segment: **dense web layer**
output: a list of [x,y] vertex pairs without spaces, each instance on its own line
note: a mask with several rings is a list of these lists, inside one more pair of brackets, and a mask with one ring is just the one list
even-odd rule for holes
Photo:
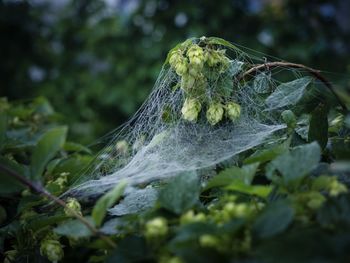
[[181,172],[197,170],[216,165],[265,142],[278,131],[283,134],[285,126],[281,117],[281,112],[294,104],[303,95],[306,88],[313,80],[309,77],[303,77],[302,71],[280,68],[261,70],[243,79],[242,74],[257,64],[264,63],[264,59],[244,52],[227,42],[216,38],[202,38],[200,39],[191,39],[178,46],[169,53],[170,63],[165,63],[151,94],[144,104],[131,120],[116,131],[108,146],[97,157],[93,164],[80,178],[69,194],[88,196],[99,194],[108,190],[125,178],[131,186],[148,183],[156,180],[173,176]]

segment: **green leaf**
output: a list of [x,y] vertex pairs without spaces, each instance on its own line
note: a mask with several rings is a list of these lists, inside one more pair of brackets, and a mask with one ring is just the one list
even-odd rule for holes
[[53,108],[49,101],[44,97],[38,97],[34,99],[33,103],[33,107],[35,107],[35,112],[40,113],[45,116],[49,116],[55,113]]
[[38,143],[33,152],[31,162],[31,179],[34,181],[39,181],[44,171],[46,165],[56,154],[63,146],[66,139],[67,127],[58,127],[50,130],[45,133],[40,139]]
[[271,84],[270,86],[271,80],[271,76],[263,72],[264,73],[261,73],[254,78],[253,84],[253,88],[257,93],[262,94],[269,93],[271,90]]
[[126,195],[117,205],[110,209],[110,212],[112,215],[119,216],[130,214],[134,214],[142,212],[147,210],[153,207],[157,200],[158,192],[155,188],[147,187],[143,189],[138,189]]
[[127,184],[127,181],[121,181],[116,187],[101,197],[96,203],[92,211],[92,217],[94,221],[96,226],[100,226],[102,223],[106,215],[108,209],[114,205],[119,198],[123,195],[125,188]]
[[290,138],[281,144],[275,145],[270,148],[266,149],[258,150],[244,160],[244,164],[249,164],[257,162],[264,163],[268,161],[272,160],[278,156],[286,152],[289,148],[291,140],[290,139]]
[[231,167],[224,170],[210,180],[204,189],[204,191],[205,191],[214,187],[218,187],[228,185],[237,182],[245,184],[250,185],[254,176],[259,165],[259,163],[255,163],[250,165],[246,165],[241,168],[237,167]]
[[266,174],[268,178],[273,179],[273,172],[276,170],[281,173],[284,183],[287,185],[292,182],[298,181],[303,178],[316,167],[320,160],[321,154],[321,150],[319,146],[315,141],[313,143],[302,145],[294,148],[290,151],[280,156],[275,159],[267,166],[266,170]]
[[[84,224],[80,221],[76,219],[72,219],[64,222],[56,227],[53,231],[56,233],[60,235],[65,236],[76,239],[81,238],[88,237],[92,235],[93,234],[85,224]],[[93,225],[93,221],[91,217],[86,217],[84,218],[88,221]]]
[[307,141],[308,138],[309,126],[311,116],[308,114],[302,114],[298,119],[297,124],[295,130],[295,131],[303,140]]
[[292,81],[290,82],[284,83],[278,86],[274,92],[266,99],[266,104],[267,104],[269,108],[273,109],[275,108],[279,108],[290,105],[295,105],[303,96],[305,92],[307,86],[311,83],[312,79],[311,77],[304,77]]
[[263,198],[267,198],[271,192],[272,190],[272,186],[256,185],[248,185],[241,183],[233,183],[226,187],[225,189],[235,191],[246,194],[259,196],[259,197]]
[[221,38],[217,37],[210,37],[207,39],[209,39],[208,43],[211,44],[221,45],[226,47],[231,48],[240,52],[241,53],[245,53],[237,47],[231,43]]
[[244,62],[240,61],[235,59],[231,61],[230,66],[228,70],[228,75],[229,73],[230,78],[226,78],[227,83],[228,82],[231,82],[231,87],[232,85],[232,77],[236,76],[242,69]]
[[310,124],[308,134],[308,142],[317,141],[321,147],[321,149],[324,149],[327,144],[328,140],[328,109],[329,108],[324,105],[320,105],[312,112],[311,117]]
[[92,152],[89,148],[85,146],[78,143],[70,142],[66,142],[63,147],[64,150],[68,152],[81,152],[89,154],[93,153]]
[[28,229],[30,229],[34,232],[38,231],[38,232],[44,228],[47,227],[60,223],[66,219],[68,218],[64,215],[56,215],[52,216],[44,215],[39,215],[32,218],[26,221],[26,222]]
[[276,201],[268,206],[263,212],[260,216],[258,216],[253,226],[253,230],[256,235],[260,238],[267,238],[273,236],[282,232],[290,225],[293,220],[294,216],[294,210],[288,202],[284,201]]
[[160,191],[159,197],[159,201],[161,206],[177,214],[181,214],[184,211],[192,207],[199,199],[200,187],[199,178],[195,172],[189,172],[187,173],[183,173],[177,176],[171,180],[169,184],[165,186],[165,188]]
[[[24,186],[14,178],[10,175],[4,173],[0,171],[0,196],[7,196],[13,194],[18,193],[24,189]],[[25,166],[18,164],[13,161],[1,156],[0,157],[0,164],[16,172],[21,175],[26,176],[27,176],[27,170]]]

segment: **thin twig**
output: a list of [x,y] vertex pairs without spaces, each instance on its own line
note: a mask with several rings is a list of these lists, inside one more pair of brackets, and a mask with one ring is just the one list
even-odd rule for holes
[[247,77],[255,74],[261,70],[266,70],[266,69],[270,70],[271,68],[278,67],[297,68],[306,70],[308,73],[312,75],[323,83],[330,91],[335,97],[338,101],[340,106],[346,111],[348,110],[347,107],[340,98],[329,81],[323,76],[321,75],[319,70],[314,69],[301,64],[299,64],[288,62],[266,62],[268,63],[259,64],[254,66],[243,73],[239,78],[239,80],[244,79]]
[[113,248],[117,247],[116,246],[115,242],[111,239],[108,237],[104,235],[97,229],[87,220],[81,215],[72,209],[68,207],[64,201],[48,192],[40,183],[34,183],[25,177],[24,177],[11,169],[1,164],[0,165],[0,171],[1,171],[16,179],[18,181],[24,185],[29,187],[30,189],[39,194],[49,199],[67,210],[78,220],[82,223],[96,236],[97,236],[103,240]]

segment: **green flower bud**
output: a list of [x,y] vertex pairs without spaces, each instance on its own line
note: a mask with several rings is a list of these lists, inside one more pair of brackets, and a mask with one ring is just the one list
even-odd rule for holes
[[247,216],[249,212],[249,208],[246,204],[242,203],[236,205],[235,214],[236,217],[243,217]]
[[22,197],[26,197],[31,195],[31,193],[30,189],[26,189],[22,191],[21,194]]
[[233,121],[237,120],[240,116],[241,112],[241,108],[239,104],[232,102],[230,102],[226,104],[226,114],[227,118],[228,118]]
[[199,101],[197,99],[187,98],[184,103],[182,108],[181,111],[183,118],[184,119],[188,121],[194,122],[197,120],[199,112],[201,111],[201,105]]
[[40,250],[40,254],[43,256],[47,257],[49,261],[53,262],[57,262],[61,260],[63,258],[64,254],[64,252],[62,246],[58,240],[48,240],[46,239],[41,242]]
[[294,130],[294,129],[296,126],[297,120],[296,122],[296,117],[292,111],[290,110],[287,110],[283,111],[281,115],[283,120],[287,125],[290,130]]
[[145,234],[146,238],[151,239],[159,237],[162,237],[168,234],[168,228],[167,221],[165,218],[161,217],[157,217],[147,222],[145,228]]
[[211,68],[220,64],[222,65],[222,70],[226,70],[228,68],[230,60],[229,62],[229,60],[226,56],[225,54],[226,50],[221,50],[207,49],[205,53],[205,59],[207,63]]
[[123,155],[127,155],[129,150],[129,145],[127,141],[123,140],[117,142],[115,147],[118,153],[122,154]]
[[347,193],[348,189],[347,189],[346,185],[345,185],[341,183],[335,178],[333,179],[329,187],[330,188],[329,193],[330,196],[336,197],[341,194],[343,193]]
[[181,50],[177,50],[172,52],[170,57],[169,62],[170,66],[174,69],[179,76],[182,76],[187,73],[188,65],[187,59],[182,55],[182,51]]
[[208,121],[211,125],[214,125],[221,121],[223,117],[224,111],[224,110],[221,104],[219,103],[212,103],[209,107],[206,113],[206,117]]
[[59,177],[55,180],[52,182],[55,184],[62,190],[65,188],[68,182],[68,176],[66,176],[70,173],[61,173]]
[[195,214],[193,210],[189,210],[189,211],[182,215],[180,219],[180,224],[183,225],[198,222],[204,222],[206,219],[206,217],[204,213],[201,213]]
[[243,217],[247,216],[250,210],[248,206],[246,204],[242,203],[237,204],[233,202],[229,202],[224,205],[223,210],[224,214],[228,215],[230,217]]
[[215,248],[219,246],[220,244],[220,240],[216,236],[207,234],[203,234],[205,235],[201,235],[199,239],[199,242],[202,247],[208,247]]
[[74,198],[68,198],[66,203],[66,207],[64,209],[65,214],[70,217],[74,217],[74,212],[73,214],[72,210],[80,215],[82,215],[81,211],[81,207],[79,202]]
[[204,54],[204,52],[202,48],[196,44],[194,44],[188,49],[187,53],[190,63],[192,66],[201,68],[203,65],[205,59]]
[[179,50],[176,50],[172,52],[171,52],[170,56],[169,63],[171,67],[175,68],[176,64],[177,64],[182,60],[184,59],[182,53],[182,51],[178,49]]
[[187,73],[188,65],[188,64],[186,60],[183,60],[179,62],[175,65],[175,70],[178,75],[181,76],[185,75]]
[[326,199],[323,195],[318,192],[311,192],[308,194],[309,200],[307,203],[307,206],[313,210],[315,210],[319,209],[326,200]]

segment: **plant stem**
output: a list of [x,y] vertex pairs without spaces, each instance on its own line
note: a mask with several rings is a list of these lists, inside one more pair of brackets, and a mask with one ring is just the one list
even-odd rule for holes
[[28,179],[9,168],[1,164],[0,165],[0,171],[1,171],[16,179],[18,181],[24,185],[29,187],[30,189],[39,194],[49,199],[67,210],[78,220],[82,223],[96,236],[97,236],[103,240],[113,248],[117,247],[116,246],[115,242],[111,239],[108,237],[104,235],[97,229],[87,220],[81,215],[67,206],[65,202],[61,199],[53,195],[44,188],[40,183],[36,183],[32,182]]
[[254,66],[243,73],[239,78],[239,80],[246,78],[244,77],[250,76],[255,74],[261,70],[268,70],[272,68],[278,67],[297,68],[306,70],[308,73],[312,75],[323,83],[330,91],[338,101],[343,110],[346,111],[348,110],[347,107],[342,101],[336,92],[331,84],[325,77],[320,74],[320,71],[306,66],[302,64],[298,64],[289,62],[266,62],[268,63],[259,64]]

